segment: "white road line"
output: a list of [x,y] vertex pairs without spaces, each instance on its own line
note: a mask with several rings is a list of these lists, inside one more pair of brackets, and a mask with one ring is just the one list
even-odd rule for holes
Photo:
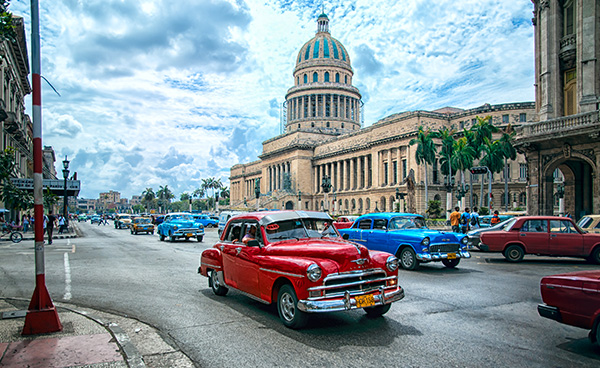
[[72,296],[71,293],[71,273],[69,260],[69,256],[68,252],[65,252],[64,255],[65,278],[65,292],[63,298],[63,299],[68,300],[70,300]]

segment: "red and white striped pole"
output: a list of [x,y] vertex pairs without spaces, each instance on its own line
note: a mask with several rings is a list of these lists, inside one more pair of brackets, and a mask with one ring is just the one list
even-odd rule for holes
[[28,309],[22,334],[29,335],[61,331],[62,327],[55,307],[52,302],[45,283],[44,236],[43,221],[44,223],[43,194],[42,127],[41,110],[41,72],[38,0],[31,0],[31,19],[32,35],[31,39],[32,61],[33,117],[34,191],[34,214],[36,286]]

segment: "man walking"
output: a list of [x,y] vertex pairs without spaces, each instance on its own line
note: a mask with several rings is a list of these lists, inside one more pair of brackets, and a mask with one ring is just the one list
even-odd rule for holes
[[471,230],[478,229],[480,228],[480,220],[477,207],[475,207],[474,206],[473,211],[471,214],[470,222],[470,226]]
[[460,222],[463,235],[464,234],[465,234],[469,231],[470,217],[470,211],[468,207],[464,209],[464,211],[460,217]]
[[50,210],[48,215],[47,218],[48,218],[47,222],[46,229],[48,236],[48,244],[52,244],[52,240],[54,225],[55,227],[56,218],[53,214],[53,210]]
[[458,233],[460,232],[460,219],[461,215],[459,211],[459,207],[455,207],[455,211],[450,214],[450,222],[452,229],[453,232]]

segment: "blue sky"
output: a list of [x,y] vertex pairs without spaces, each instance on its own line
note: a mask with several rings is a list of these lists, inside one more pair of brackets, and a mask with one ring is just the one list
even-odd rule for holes
[[[293,70],[300,47],[314,35],[322,5],[330,20],[330,31],[348,50],[355,73],[353,81],[364,97],[366,126],[394,113],[411,110],[433,110],[447,106],[471,108],[485,104],[534,101],[534,62],[532,14],[533,6],[530,0],[346,0],[316,1],[266,0],[40,0],[42,74],[61,93],[58,97],[47,84],[42,85],[43,144],[55,148],[58,173],[66,154],[82,183],[81,198],[98,198],[98,193],[114,189],[128,199],[147,188],[168,185],[176,196],[197,189],[205,177],[217,177],[227,184],[231,165],[256,160],[264,141],[280,133],[279,110],[288,89],[293,86]],[[10,11],[25,18],[28,48],[30,44],[30,1],[11,0]],[[31,114],[31,96],[26,97],[27,112]]]

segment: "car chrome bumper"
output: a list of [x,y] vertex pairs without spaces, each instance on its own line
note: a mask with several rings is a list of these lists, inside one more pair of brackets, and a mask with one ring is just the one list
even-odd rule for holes
[[[315,300],[299,300],[297,304],[298,309],[304,312],[318,313],[319,312],[328,312],[343,311],[353,309],[357,309],[356,304],[355,295],[351,296],[347,291],[343,298]],[[400,287],[391,291],[385,292],[381,287],[378,293],[373,295],[375,302],[375,306],[387,304],[400,300],[404,298],[404,290]],[[370,293],[360,294],[361,295],[366,295]]]
[[554,320],[560,322],[562,321],[562,317],[559,309],[556,307],[549,306],[545,304],[539,304],[537,309],[540,316]]
[[[448,253],[432,253],[434,254],[426,253],[417,253],[416,256],[417,259],[422,262],[439,261],[443,260],[444,259],[448,259]],[[455,253],[457,259],[462,258],[471,258],[471,254],[467,251],[466,250],[462,250]]]
[[181,229],[173,232],[173,236],[178,237],[198,236],[202,236],[204,235],[204,231],[203,230],[195,229]]

